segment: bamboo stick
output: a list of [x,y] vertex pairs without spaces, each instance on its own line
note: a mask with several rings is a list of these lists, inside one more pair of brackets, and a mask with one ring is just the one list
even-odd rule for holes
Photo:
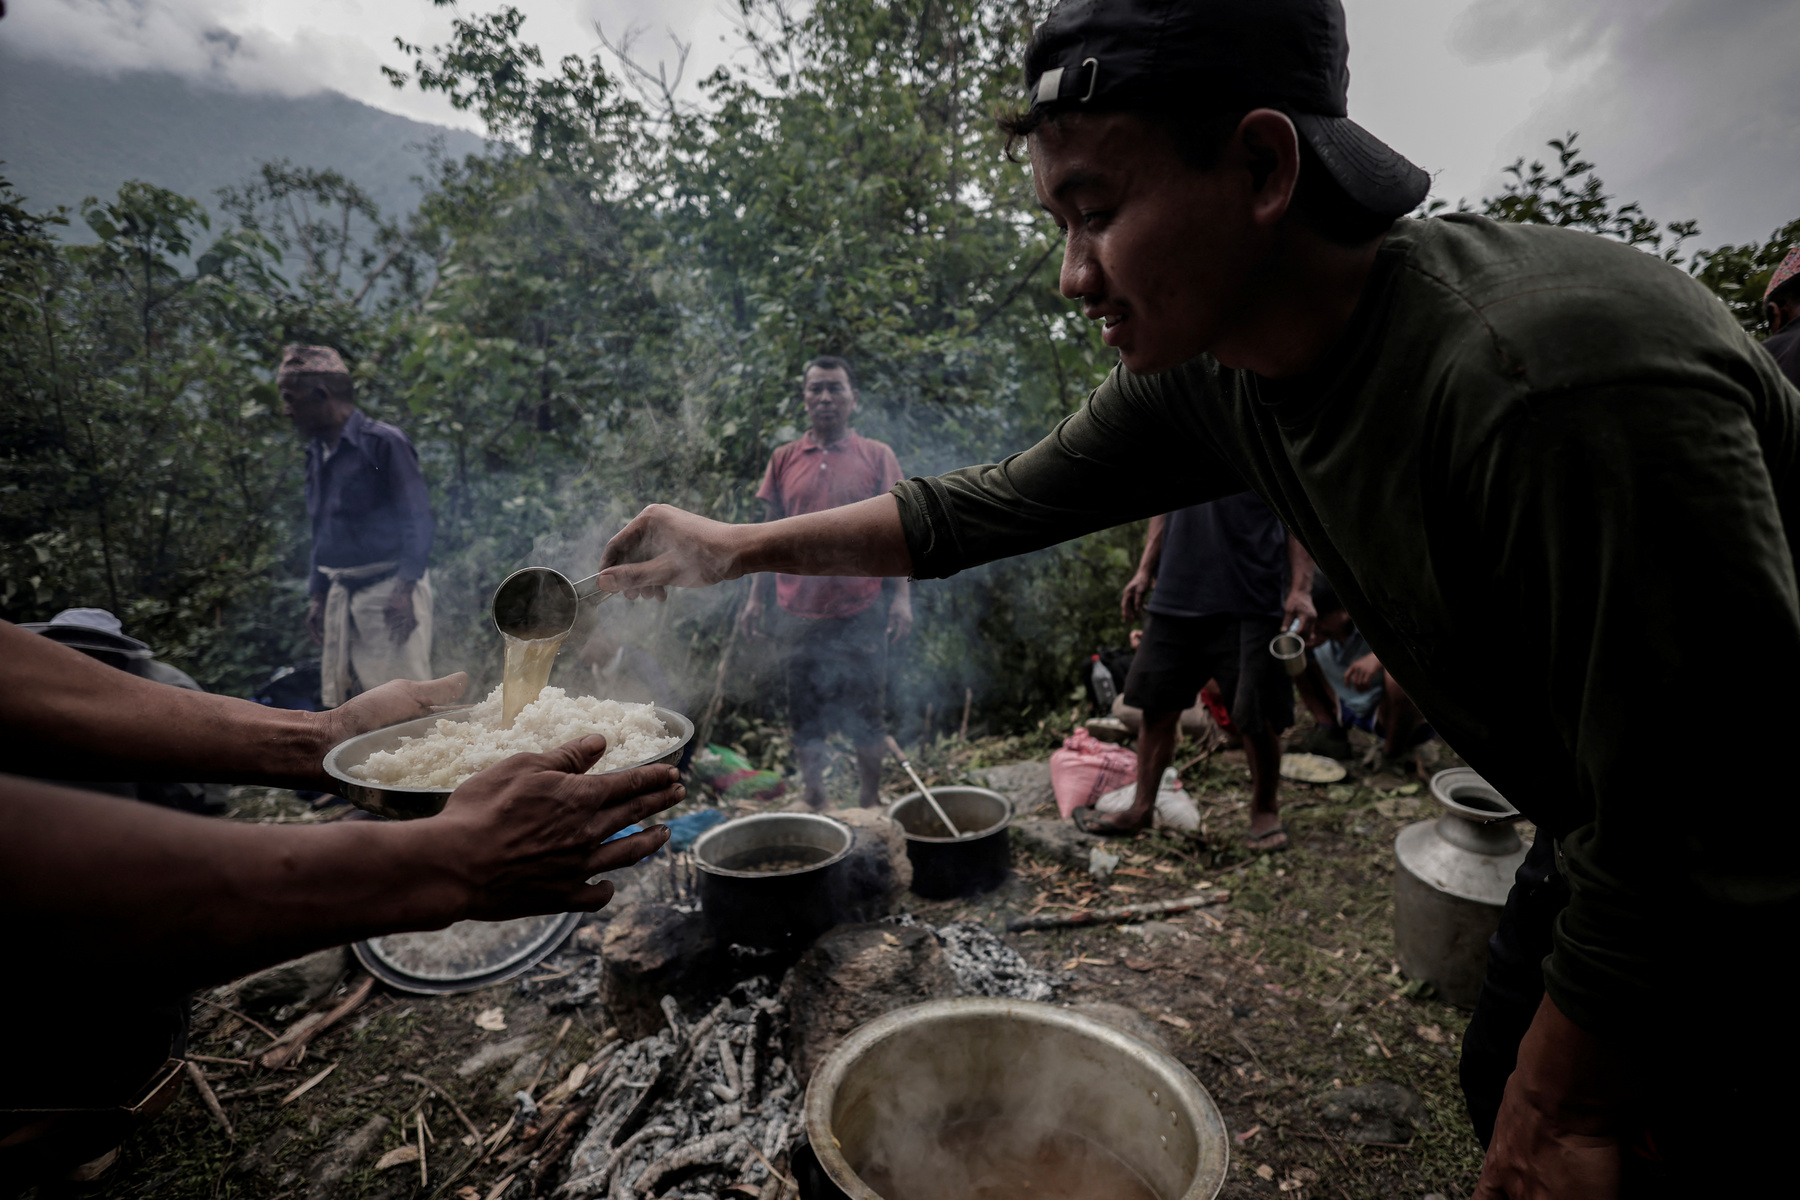
[[1008,921],[1007,929],[1011,932],[1127,922],[1153,916],[1184,911],[1229,902],[1231,892],[1217,891],[1177,899],[1128,905],[1105,909],[1083,910],[1069,913],[1017,917]]

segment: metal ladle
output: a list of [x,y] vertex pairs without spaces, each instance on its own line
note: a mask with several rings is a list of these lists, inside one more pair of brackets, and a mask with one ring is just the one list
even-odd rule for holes
[[924,784],[895,739],[890,734],[886,739],[887,744],[906,772],[927,801],[935,814],[954,838],[961,839],[964,835],[950,819],[930,789]]
[[597,584],[598,574],[573,583],[553,568],[529,567],[511,573],[495,590],[491,607],[495,627],[504,635],[524,640],[538,640],[566,635],[573,629],[582,601],[596,597],[600,603],[615,593],[601,590]]
[[1306,643],[1299,633],[1302,622],[1297,616],[1288,628],[1270,640],[1269,653],[1281,662],[1288,676],[1297,676],[1305,672],[1306,666]]

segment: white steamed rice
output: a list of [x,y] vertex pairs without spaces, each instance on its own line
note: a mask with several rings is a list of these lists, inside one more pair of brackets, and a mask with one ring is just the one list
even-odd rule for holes
[[607,750],[590,774],[652,760],[679,744],[654,712],[654,705],[569,696],[562,688],[544,687],[538,700],[521,711],[510,730],[499,729],[502,713],[502,688],[498,686],[464,720],[438,720],[434,731],[424,736],[403,738],[397,749],[372,753],[362,764],[348,768],[349,775],[387,787],[451,789],[479,771],[516,753],[549,751],[585,735],[600,734],[607,739]]

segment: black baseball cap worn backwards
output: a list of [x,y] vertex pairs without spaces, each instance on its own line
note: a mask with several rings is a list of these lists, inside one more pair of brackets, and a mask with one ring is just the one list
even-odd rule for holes
[[1033,34],[1027,52],[1025,79],[1029,107],[1053,106],[1059,111],[1168,107],[1172,111],[1199,112],[1270,107],[1287,113],[1329,174],[1357,204],[1379,216],[1397,217],[1417,207],[1429,190],[1428,174],[1347,117],[1348,46],[1341,0],[1061,0]]

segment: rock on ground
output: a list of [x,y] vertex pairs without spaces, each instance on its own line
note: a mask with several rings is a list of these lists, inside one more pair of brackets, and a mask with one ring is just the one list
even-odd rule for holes
[[912,882],[912,867],[907,853],[904,834],[898,824],[876,809],[837,810],[831,814],[851,828],[854,838],[851,852],[841,865],[840,876],[843,881],[842,920],[849,922],[870,921],[886,915],[904,898]]
[[722,955],[700,911],[686,912],[670,904],[646,902],[625,906],[608,925],[602,939],[600,997],[612,1021],[624,1038],[633,1040],[650,1035],[667,1023],[661,1004],[662,996],[671,995],[686,1008],[706,1002],[719,990]]
[[1015,815],[1025,816],[1046,805],[1054,807],[1055,801],[1048,762],[1029,761],[988,768],[971,773],[971,777],[984,786],[1005,796],[1011,804]]
[[1364,1144],[1379,1143],[1404,1144],[1411,1140],[1415,1132],[1427,1127],[1426,1111],[1421,1099],[1412,1091],[1392,1082],[1379,1081],[1355,1087],[1331,1090],[1317,1097],[1320,1121],[1325,1126],[1341,1133],[1345,1140]]
[[790,1060],[802,1086],[824,1058],[851,1030],[896,1008],[955,995],[956,982],[934,934],[928,928],[875,923],[840,927],[823,935],[798,961],[781,984],[781,1000],[790,1017]]
[[275,966],[245,977],[228,986],[229,991],[236,996],[238,1004],[249,1010],[259,1011],[310,1004],[330,993],[345,977],[349,969],[351,957],[348,947],[331,947]]
[[1027,852],[1038,858],[1059,863],[1084,874],[1089,870],[1091,849],[1104,845],[1106,839],[1084,833],[1071,822],[1055,818],[1022,818],[1014,821],[1010,828],[1011,841],[1014,848]]

